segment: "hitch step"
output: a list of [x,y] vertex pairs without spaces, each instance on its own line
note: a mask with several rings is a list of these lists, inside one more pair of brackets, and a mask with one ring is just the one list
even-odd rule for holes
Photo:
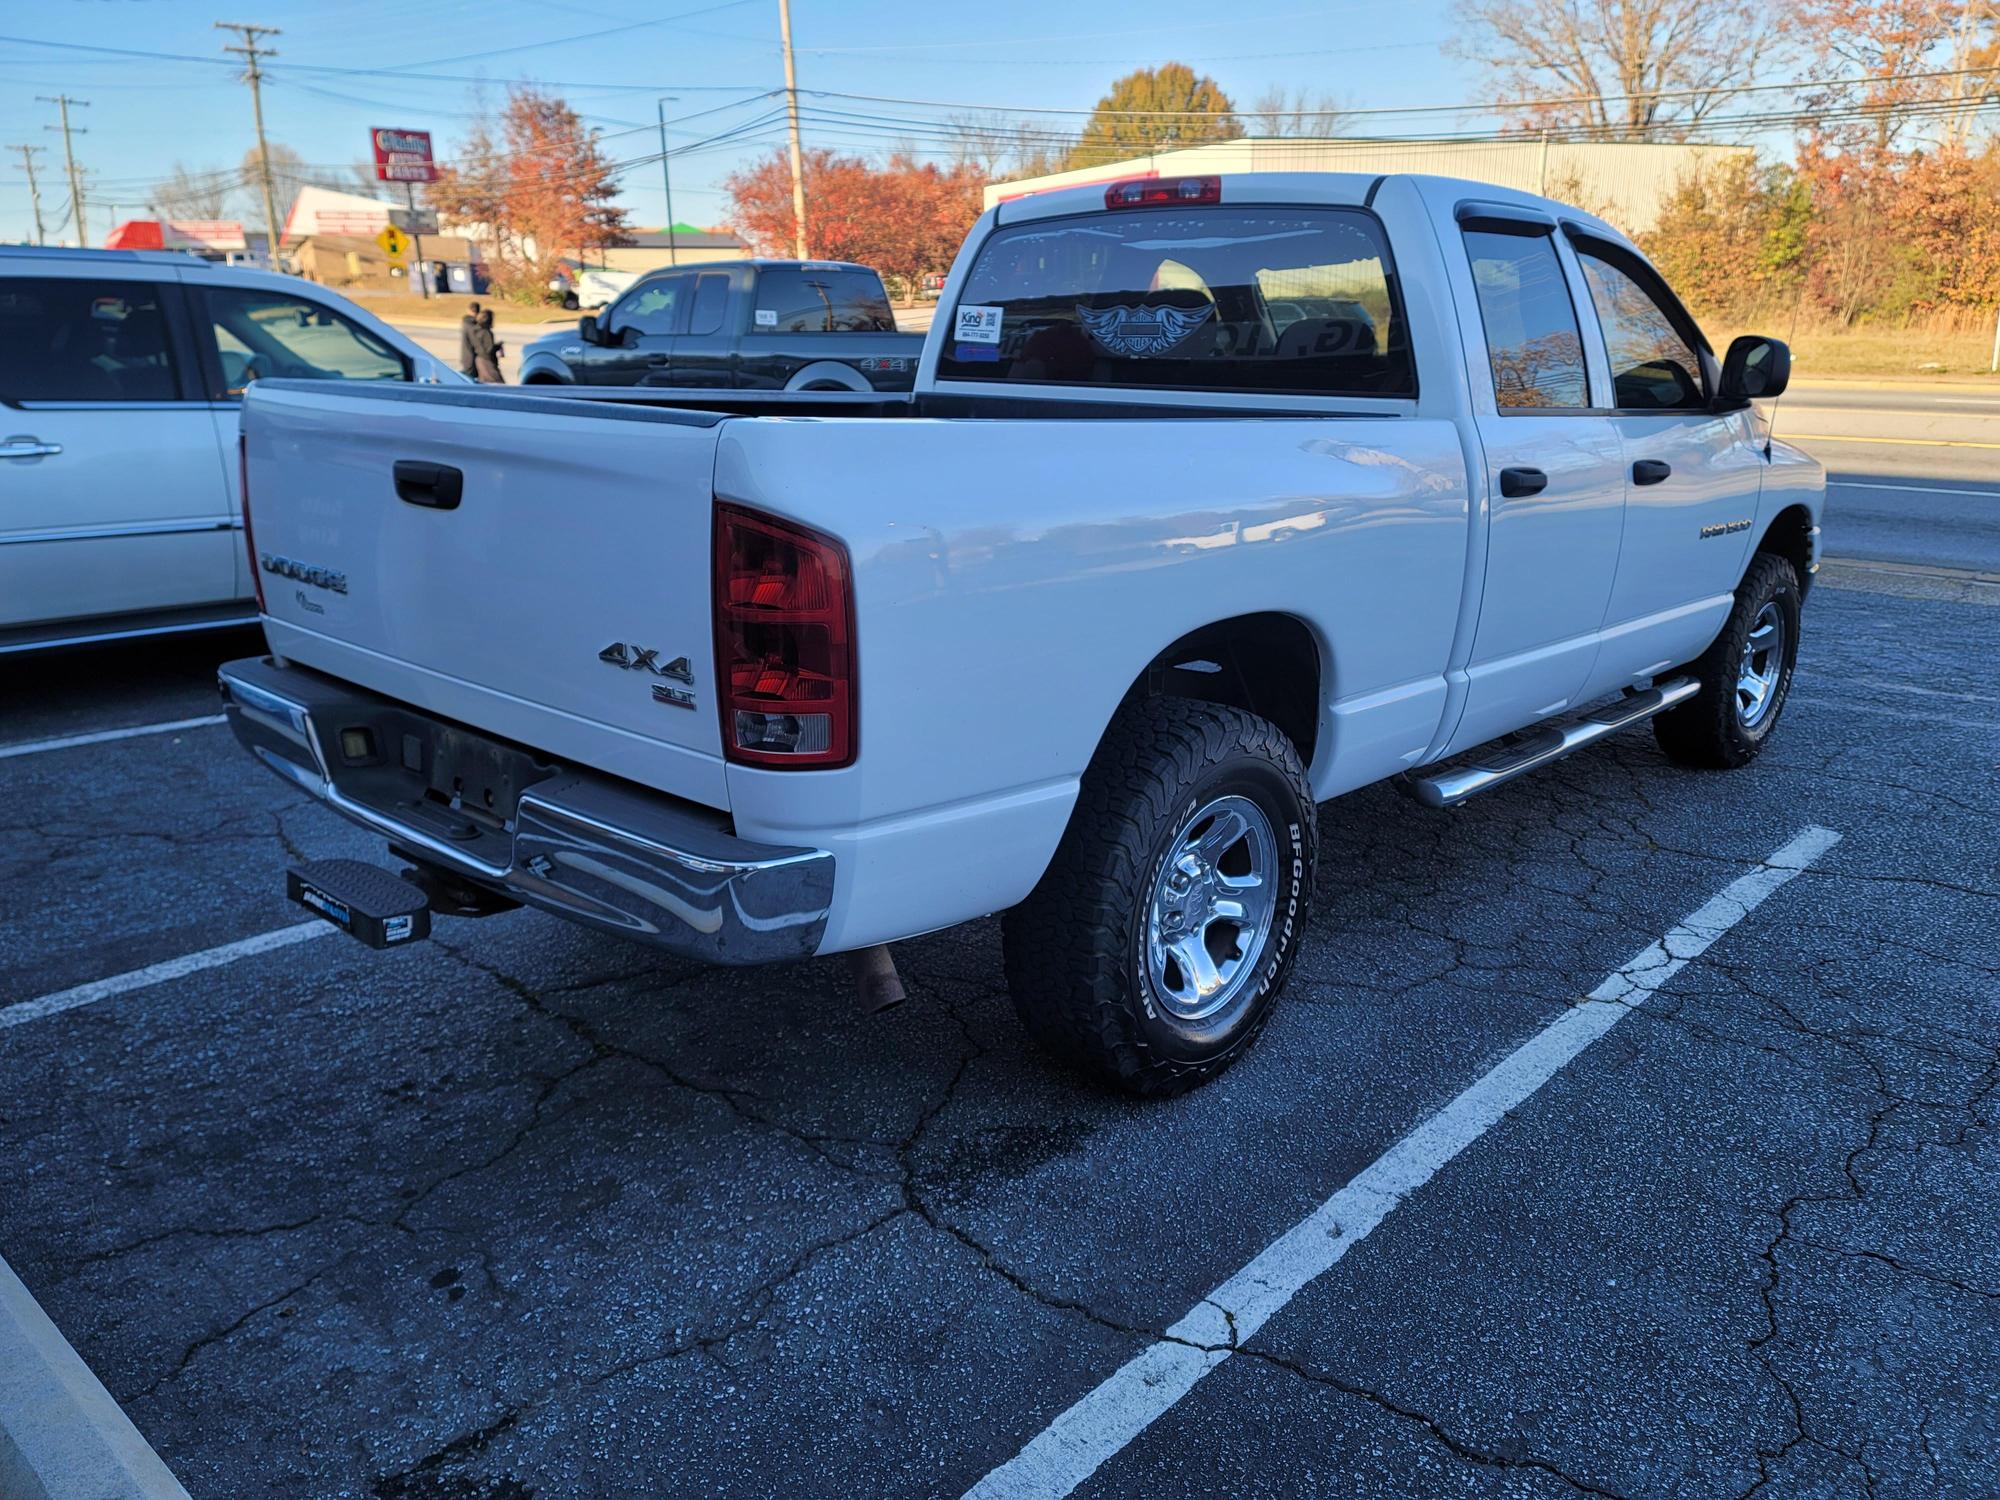
[[1420,803],[1433,808],[1449,808],[1581,749],[1623,729],[1642,722],[1694,696],[1701,686],[1696,679],[1683,677],[1632,693],[1569,723],[1545,725],[1510,738],[1480,746],[1448,762],[1400,777],[1402,787]]
[[406,944],[428,938],[432,927],[428,895],[423,889],[385,869],[356,860],[333,859],[292,866],[286,871],[287,898],[377,950]]

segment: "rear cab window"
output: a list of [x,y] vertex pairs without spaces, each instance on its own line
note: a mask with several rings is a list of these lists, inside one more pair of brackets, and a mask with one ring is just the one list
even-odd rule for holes
[[760,270],[757,277],[755,309],[750,330],[752,334],[874,332],[896,332],[896,321],[880,277],[873,271],[855,267],[807,266]]
[[936,371],[940,379],[1328,397],[1412,397],[1417,389],[1408,333],[1385,236],[1373,214],[1355,209],[1207,205],[1143,208],[1028,223],[999,229],[983,245],[951,317]]

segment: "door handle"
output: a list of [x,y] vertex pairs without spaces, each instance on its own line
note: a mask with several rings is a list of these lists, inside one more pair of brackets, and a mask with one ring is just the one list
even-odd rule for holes
[[1639,486],[1657,484],[1667,479],[1671,473],[1671,466],[1664,461],[1643,459],[1634,462],[1632,466],[1632,481]]
[[648,355],[647,363],[651,366],[667,366],[670,362],[670,355],[662,353]]
[[1500,470],[1500,489],[1503,497],[1514,498],[1530,496],[1540,493],[1546,488],[1548,481],[1545,471],[1530,467],[1511,467]]
[[462,470],[455,467],[417,460],[396,460],[393,466],[394,483],[397,494],[405,502],[429,508],[444,510],[457,509],[462,498],[463,480]]
[[35,458],[60,455],[63,451],[61,444],[44,442],[31,435],[14,435],[0,442],[0,458],[19,459]]

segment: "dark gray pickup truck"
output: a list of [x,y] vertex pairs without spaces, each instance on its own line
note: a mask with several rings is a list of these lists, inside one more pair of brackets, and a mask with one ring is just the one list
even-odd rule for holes
[[870,267],[838,262],[754,260],[676,267],[647,274],[600,314],[583,317],[574,329],[536,339],[523,352],[519,378],[524,385],[643,386],[752,390],[909,391],[913,383],[924,336],[900,333],[879,275]]

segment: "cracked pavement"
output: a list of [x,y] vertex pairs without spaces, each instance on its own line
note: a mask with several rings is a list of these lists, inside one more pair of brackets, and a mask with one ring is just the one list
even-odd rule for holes
[[[384,956],[336,939],[283,948],[0,1032],[0,1249],[193,1494],[499,1500],[615,1494],[958,1495],[1512,1047],[1807,823],[1846,837],[1450,1166],[1086,1484],[1082,1495],[1989,1496],[2000,1491],[2000,788],[2000,610],[1867,587],[1866,577],[1814,590],[1788,721],[1761,762],[1736,775],[1678,771],[1633,733],[1443,816],[1377,787],[1324,807],[1319,901],[1285,1006],[1242,1065],[1186,1100],[1143,1105],[1083,1088],[1032,1051],[1010,1014],[992,921],[898,945],[909,1003],[863,1018],[839,960],[751,972],[701,971],[533,913],[439,922],[434,942]],[[44,994],[299,921],[280,879],[289,857],[379,857],[374,841],[249,765],[219,727],[0,761],[0,1002]],[[29,662],[4,690],[9,741],[210,713],[214,662],[257,649],[242,638]]]

